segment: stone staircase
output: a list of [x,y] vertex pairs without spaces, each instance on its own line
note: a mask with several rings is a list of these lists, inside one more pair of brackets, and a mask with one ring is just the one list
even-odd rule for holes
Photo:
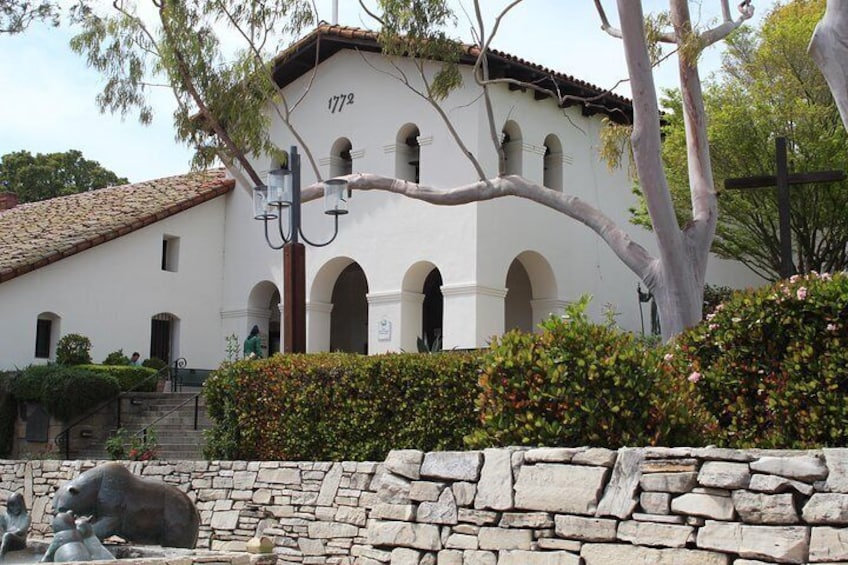
[[[164,460],[196,460],[203,459],[202,451],[205,443],[203,432],[212,426],[206,412],[204,398],[199,395],[200,389],[185,388],[179,393],[166,392],[162,393],[129,393],[121,399],[120,424],[129,434],[134,434],[149,426],[154,429],[159,447],[156,453],[156,458]],[[96,441],[76,452],[75,458],[106,459],[110,458],[103,441]],[[110,431],[118,425],[116,420]]]

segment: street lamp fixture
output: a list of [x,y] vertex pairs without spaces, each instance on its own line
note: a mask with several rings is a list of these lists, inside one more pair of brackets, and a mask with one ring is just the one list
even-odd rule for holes
[[[254,219],[263,221],[266,241],[272,249],[279,250],[289,243],[298,243],[301,239],[312,247],[322,247],[331,244],[338,234],[338,217],[348,213],[348,182],[343,179],[330,179],[324,182],[324,195],[325,213],[334,217],[334,233],[330,239],[322,243],[313,242],[307,238],[302,229],[300,167],[300,156],[293,145],[289,157],[290,169],[280,169],[269,171],[265,185],[255,187],[253,196],[254,206]],[[269,222],[276,220],[279,236],[282,240],[282,244],[274,244],[269,233]],[[288,230],[284,226],[284,215],[288,220]]]
[[[306,351],[305,294],[305,248],[301,240],[314,247],[323,247],[333,242],[338,234],[339,216],[348,214],[348,200],[350,195],[347,181],[343,179],[330,179],[324,182],[324,193],[325,213],[334,217],[334,232],[330,239],[322,243],[311,242],[303,233],[301,222],[301,204],[300,157],[295,146],[291,146],[289,158],[289,169],[270,170],[265,185],[255,187],[253,193],[254,219],[263,221],[266,242],[274,250],[283,250],[283,276],[284,280],[283,305],[283,351],[287,353],[301,353]],[[269,225],[275,220],[282,244],[275,244],[269,234]],[[283,216],[287,218],[288,230],[284,228]]]

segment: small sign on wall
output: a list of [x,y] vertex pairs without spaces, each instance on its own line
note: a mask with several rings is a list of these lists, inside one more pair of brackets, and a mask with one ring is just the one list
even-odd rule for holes
[[391,341],[392,323],[386,318],[384,318],[379,321],[378,326],[378,341]]

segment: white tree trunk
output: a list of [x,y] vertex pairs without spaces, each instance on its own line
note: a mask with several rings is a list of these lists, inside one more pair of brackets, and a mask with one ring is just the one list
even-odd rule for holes
[[808,49],[811,56],[821,71],[825,78],[836,102],[844,126],[848,131],[848,0],[827,0],[826,9],[824,16],[815,29]]

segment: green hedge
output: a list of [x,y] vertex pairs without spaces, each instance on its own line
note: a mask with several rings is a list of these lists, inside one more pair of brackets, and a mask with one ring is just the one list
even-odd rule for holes
[[9,390],[16,400],[41,403],[48,413],[61,420],[66,421],[82,415],[99,404],[117,395],[120,391],[120,386],[115,378],[100,371],[94,371],[78,367],[68,367],[56,365],[33,365],[12,376],[9,382]]
[[463,439],[476,425],[474,402],[477,392],[478,354],[446,352],[432,355],[400,354],[365,356],[346,354],[277,355],[269,359],[226,363],[207,380],[204,387],[208,412],[215,425],[208,435],[206,457],[213,458],[273,460],[382,460],[391,449],[412,448],[427,450],[463,449]]
[[157,385],[156,370],[151,368],[141,366],[107,365],[83,365],[78,367],[80,368],[99,373],[105,374],[114,378],[117,382],[121,391],[146,392],[155,392]]
[[802,275],[756,290],[735,293],[701,324],[678,337],[669,358],[678,378],[691,380],[698,398],[715,420],[711,428],[712,441],[721,445],[749,447],[801,448],[848,445],[848,275]]

